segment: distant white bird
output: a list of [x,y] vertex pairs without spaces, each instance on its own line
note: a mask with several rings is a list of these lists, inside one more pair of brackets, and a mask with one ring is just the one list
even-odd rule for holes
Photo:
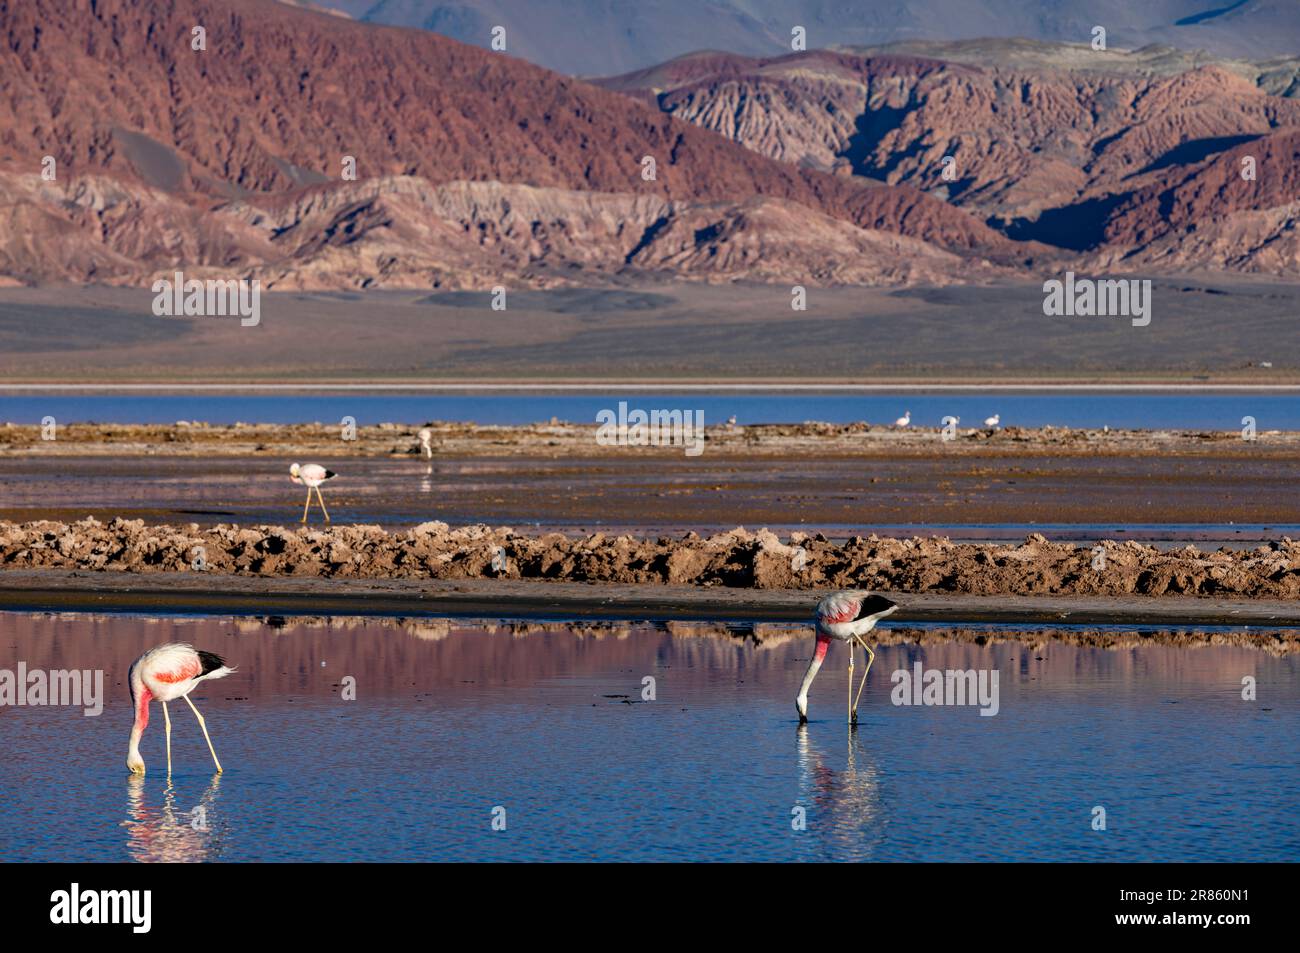
[[507,573],[509,566],[508,557],[504,547],[497,547],[492,559],[491,566],[492,570],[498,574]]
[[425,428],[418,431],[418,436],[422,450],[427,458],[431,458],[433,454],[431,443],[433,435],[431,429]]
[[910,417],[910,410],[906,410],[904,415],[895,421],[895,426],[900,427],[909,427],[911,422]]
[[314,489],[327,522],[331,521],[319,489],[321,484],[335,477],[336,473],[316,464],[309,464],[302,466],[295,462],[290,468],[291,480],[296,484],[308,486],[308,491],[301,522],[306,523],[308,515],[312,491]]
[[127,765],[131,772],[141,775],[145,774],[145,764],[139,752],[139,742],[148,722],[148,704],[151,699],[161,702],[165,717],[168,770],[169,777],[171,772],[171,724],[166,702],[183,697],[194,711],[210,750],[218,773],[223,771],[207,732],[204,719],[187,695],[202,681],[224,677],[233,672],[219,655],[195,649],[186,643],[170,643],[153,648],[138,658],[131,666],[128,678],[134,713],[134,723],[130,734]]
[[728,418],[727,423],[728,428],[734,428],[737,423],[737,417],[733,414]]
[[984,424],[986,427],[995,428],[999,426],[1000,418],[1000,414],[996,414],[985,419]]
[[[840,591],[827,596],[818,604],[816,612],[816,643],[813,655],[796,699],[796,707],[801,724],[807,721],[808,691],[822,664],[831,641],[835,640],[848,643],[850,647],[849,666],[849,719],[851,724],[856,724],[856,706],[874,658],[874,652],[862,637],[871,630],[878,621],[896,610],[897,605],[886,598],[863,591]],[[853,697],[853,645],[855,641],[867,651],[869,660],[856,698]]]

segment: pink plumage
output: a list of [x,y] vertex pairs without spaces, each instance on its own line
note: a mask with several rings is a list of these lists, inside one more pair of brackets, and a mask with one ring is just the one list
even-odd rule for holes
[[[815,620],[816,646],[796,699],[796,708],[801,724],[807,721],[808,691],[826,657],[831,641],[846,642],[850,647],[849,668],[852,679],[853,660],[852,649],[855,642],[862,645],[868,654],[868,673],[874,654],[862,637],[872,629],[878,621],[896,610],[898,606],[887,598],[864,591],[857,590],[830,593],[817,604]],[[856,701],[850,697],[850,723],[856,724]],[[864,672],[863,686],[867,677]]]
[[338,475],[334,472],[316,464],[301,465],[294,462],[289,469],[291,481],[299,485],[306,485],[308,489],[302,520],[303,524],[307,522],[312,493],[314,490],[327,523],[331,521],[319,489],[322,484]]
[[149,701],[156,700],[162,704],[167,724],[167,751],[169,776],[171,768],[170,735],[172,729],[166,703],[182,697],[193,710],[199,722],[219,773],[222,769],[209,738],[204,720],[188,696],[200,682],[225,677],[234,671],[217,654],[195,649],[186,643],[168,643],[154,648],[140,656],[131,666],[128,679],[133,705],[134,719],[129,742],[127,764],[132,773],[143,774],[146,766],[139,752],[139,741],[149,721]]

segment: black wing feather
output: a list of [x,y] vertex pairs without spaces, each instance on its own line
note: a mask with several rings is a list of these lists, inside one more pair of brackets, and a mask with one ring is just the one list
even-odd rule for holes
[[855,621],[878,614],[896,605],[897,604],[879,595],[872,595],[862,600]]
[[205,651],[199,650],[198,653],[202,668],[199,678],[226,665],[226,662],[218,655]]

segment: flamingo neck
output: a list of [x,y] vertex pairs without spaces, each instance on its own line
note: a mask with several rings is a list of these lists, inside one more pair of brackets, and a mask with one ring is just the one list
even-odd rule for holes
[[148,705],[153,696],[149,689],[142,684],[133,686],[133,699],[135,706],[135,715],[130,737],[130,748],[133,753],[138,752],[138,743],[148,723],[149,717]]
[[800,688],[798,699],[802,711],[806,709],[806,704],[809,689],[825,659],[831,640],[830,636],[817,631],[816,644],[814,652]]

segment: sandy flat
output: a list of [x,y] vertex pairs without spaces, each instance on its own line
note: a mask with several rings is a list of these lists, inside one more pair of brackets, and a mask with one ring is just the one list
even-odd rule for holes
[[[156,317],[147,289],[88,287],[0,288],[0,378],[11,384],[203,383],[228,387],[245,383],[407,382],[743,382],[878,383],[899,382],[1228,382],[1278,384],[1300,382],[1296,314],[1300,286],[1242,275],[1154,279],[1152,324],[1138,329],[1124,318],[1051,318],[1044,316],[1041,282],[919,288],[809,288],[807,311],[792,311],[790,287],[746,284],[715,286],[675,282],[631,287],[519,291],[508,297],[506,311],[494,311],[489,293],[372,292],[270,293],[263,296],[261,324],[241,328],[238,319]],[[1224,315],[1231,314],[1231,333],[1225,333]]]

